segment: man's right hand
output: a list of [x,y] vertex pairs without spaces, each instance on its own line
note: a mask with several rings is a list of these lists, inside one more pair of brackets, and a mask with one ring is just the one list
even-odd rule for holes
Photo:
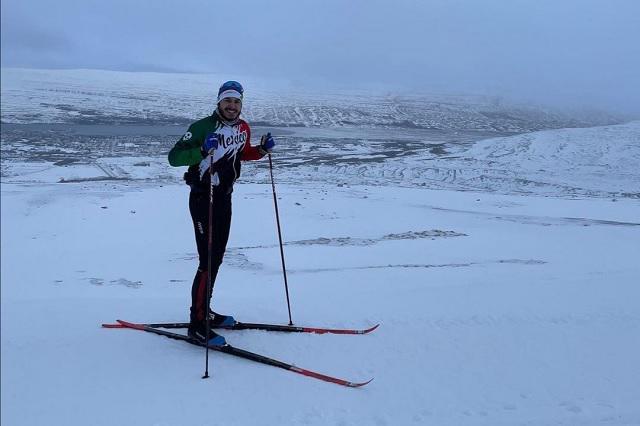
[[204,157],[208,154],[212,154],[217,148],[219,143],[218,137],[214,132],[206,137],[201,149]]

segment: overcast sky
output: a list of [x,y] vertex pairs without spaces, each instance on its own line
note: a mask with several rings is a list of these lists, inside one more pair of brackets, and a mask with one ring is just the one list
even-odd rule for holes
[[640,113],[640,0],[343,0],[237,0],[229,1],[199,0],[165,1],[105,0],[2,0],[2,66],[48,68],[91,68],[138,71],[222,72],[268,78],[277,77],[311,87],[383,87],[390,91],[443,92],[493,94],[560,105],[585,106]]

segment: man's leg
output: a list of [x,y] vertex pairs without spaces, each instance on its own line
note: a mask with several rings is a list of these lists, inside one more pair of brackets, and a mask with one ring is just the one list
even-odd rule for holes
[[[191,193],[189,202],[191,215],[193,220],[195,235],[199,258],[199,265],[192,286],[191,322],[205,320],[209,309],[210,299],[207,301],[208,271],[208,227],[209,201],[208,194],[197,194]],[[215,197],[214,202],[213,231],[211,261],[211,286],[215,281],[219,268],[222,262],[229,235],[231,219],[231,194],[220,197]],[[208,290],[210,298],[212,292]]]

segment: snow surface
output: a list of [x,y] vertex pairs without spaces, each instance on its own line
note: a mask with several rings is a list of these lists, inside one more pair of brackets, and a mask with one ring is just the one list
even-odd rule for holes
[[[348,389],[212,351],[209,380],[202,380],[205,351],[185,343],[133,330],[102,329],[99,324],[119,318],[135,322],[184,321],[188,314],[191,282],[197,262],[187,204],[188,188],[180,182],[183,169],[167,167],[165,153],[183,129],[64,125],[38,127],[31,122],[21,127],[2,126],[1,242],[2,425],[253,425],[640,425],[640,279],[639,124],[547,131],[479,140],[467,135],[462,141],[445,132],[431,139],[420,129],[389,131],[365,127],[280,130],[274,163],[294,322],[298,325],[348,327],[382,326],[368,336],[278,334],[258,331],[223,331],[230,344],[350,380],[376,379],[362,389]],[[234,195],[234,216],[228,250],[215,289],[215,308],[245,321],[287,323],[287,314],[268,170],[265,161],[246,164]],[[52,71],[28,83],[43,88]],[[136,91],[153,79],[129,83]],[[3,121],[5,117],[5,77],[3,73]]]
[[[284,335],[254,331],[223,333],[232,344],[353,380],[376,379],[364,389],[347,389],[217,353],[211,355],[212,379],[203,382],[204,352],[197,347],[136,331],[100,329],[99,324],[121,318],[133,321],[178,321],[186,319],[191,278],[197,262],[186,207],[187,189],[176,185],[130,189],[115,183],[2,185],[2,424],[138,424],[161,425],[204,424],[441,424],[582,424],[638,424],[640,371],[639,246],[638,201],[574,200],[371,186],[340,188],[306,184],[278,186],[285,239],[299,243],[286,245],[294,322],[303,325],[354,327],[383,323],[379,330],[368,336]],[[237,186],[230,249],[215,290],[216,308],[248,321],[286,322],[287,318],[269,185],[245,184]],[[384,238],[391,234],[406,234],[407,238]],[[455,236],[441,235],[432,231],[455,232]]]

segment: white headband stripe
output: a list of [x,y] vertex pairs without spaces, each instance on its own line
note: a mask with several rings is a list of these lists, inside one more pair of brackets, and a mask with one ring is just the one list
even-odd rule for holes
[[219,94],[218,99],[218,103],[224,99],[227,98],[235,98],[241,100],[242,100],[242,94],[239,92],[235,90],[230,89],[230,90],[223,91],[223,92]]

